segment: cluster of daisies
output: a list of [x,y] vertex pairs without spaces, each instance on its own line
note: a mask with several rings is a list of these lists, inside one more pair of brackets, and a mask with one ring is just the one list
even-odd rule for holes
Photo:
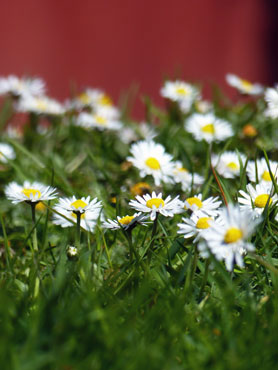
[[[5,189],[5,196],[14,203],[25,202],[31,205],[33,210],[41,203],[59,198],[52,208],[53,214],[53,223],[64,228],[79,225],[85,230],[93,232],[98,222],[106,229],[123,231],[131,233],[134,227],[155,222],[158,217],[180,217],[177,233],[183,235],[185,239],[192,238],[202,256],[206,258],[212,255],[217,259],[225,262],[227,269],[231,272],[235,263],[242,267],[244,254],[255,249],[250,239],[257,225],[261,222],[263,212],[273,211],[275,220],[278,221],[278,215],[276,209],[278,198],[273,186],[278,181],[278,163],[271,161],[267,162],[264,158],[253,161],[248,160],[243,153],[228,151],[211,155],[211,165],[220,176],[230,179],[236,178],[244,168],[250,181],[246,187],[246,191],[239,190],[237,204],[224,205],[216,196],[203,199],[200,189],[204,182],[204,177],[200,174],[190,172],[183,163],[167,153],[163,145],[154,141],[157,133],[153,126],[147,123],[143,123],[134,128],[123,123],[119,109],[114,105],[110,97],[101,90],[89,88],[62,104],[46,96],[45,82],[40,79],[19,78],[15,76],[0,79],[0,95],[9,95],[13,98],[15,111],[26,112],[48,117],[57,116],[85,129],[110,130],[117,134],[120,139],[127,144],[132,143],[127,161],[137,169],[142,180],[147,176],[152,177],[155,186],[179,184],[183,194],[174,198],[155,191],[146,193],[137,190],[148,189],[148,184],[143,182],[136,185],[138,189],[133,188],[135,197],[128,205],[136,213],[119,216],[115,219],[105,219],[102,203],[97,198],[85,197],[59,197],[56,189],[37,182],[31,183],[27,181],[20,185],[14,182],[7,185]],[[180,80],[165,82],[160,95],[176,104],[184,114],[184,129],[198,141],[204,141],[209,144],[223,141],[234,135],[231,123],[217,116],[210,102],[202,100],[200,88]],[[229,73],[225,79],[242,94],[251,95],[264,95],[266,106],[265,117],[278,118],[278,87],[265,89],[260,84],[254,84]],[[7,163],[15,158],[15,151],[11,145],[0,142],[0,162]],[[188,197],[189,192],[196,194]]]
[[[217,259],[225,261],[228,270],[232,270],[234,262],[243,267],[243,254],[255,248],[246,241],[254,229],[259,219],[250,222],[250,211],[242,211],[237,207],[231,205],[227,208],[222,208],[222,202],[213,197],[203,200],[201,194],[188,198],[184,202],[177,197],[173,199],[169,196],[163,199],[162,193],[157,194],[153,191],[152,194],[138,195],[135,200],[131,200],[129,204],[131,208],[138,211],[132,215],[127,215],[114,220],[101,218],[102,203],[95,198],[91,200],[90,196],[78,199],[74,196],[69,198],[60,198],[53,208],[53,223],[62,227],[71,227],[79,220],[82,228],[91,232],[93,231],[99,218],[102,219],[102,226],[108,229],[130,231],[137,225],[145,225],[148,220],[154,221],[159,214],[165,217],[172,217],[177,214],[189,212],[191,216],[182,218],[182,223],[178,224],[179,229],[178,233],[183,234],[185,238],[195,237],[194,242],[199,242],[198,247],[203,257],[208,257],[212,253]],[[50,186],[46,186],[37,182],[31,183],[26,180],[22,186],[13,182],[5,187],[5,196],[15,204],[23,202],[36,206],[39,202],[52,200],[57,197],[57,190]]]

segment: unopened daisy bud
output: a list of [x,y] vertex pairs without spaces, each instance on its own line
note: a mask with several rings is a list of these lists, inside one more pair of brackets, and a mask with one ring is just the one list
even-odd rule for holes
[[258,132],[254,126],[250,124],[247,124],[243,127],[242,132],[242,133],[245,137],[252,138],[256,136],[257,136]]
[[69,260],[77,260],[78,258],[78,249],[74,246],[69,246],[67,250],[67,256]]

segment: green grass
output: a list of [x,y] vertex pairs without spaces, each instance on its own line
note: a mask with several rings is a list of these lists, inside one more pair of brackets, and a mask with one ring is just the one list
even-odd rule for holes
[[[15,160],[1,166],[0,177],[1,181],[0,284],[0,368],[4,370],[70,369],[155,369],[272,369],[277,367],[278,327],[278,224],[274,221],[275,207],[271,207],[252,239],[256,247],[256,254],[245,257],[245,268],[228,273],[224,265],[211,257],[213,267],[200,257],[192,240],[186,240],[177,234],[177,225],[182,215],[176,215],[173,219],[160,217],[154,237],[150,263],[145,255],[152,242],[152,225],[134,228],[133,243],[139,257],[130,263],[128,240],[122,231],[105,231],[99,224],[94,233],[83,232],[78,260],[70,260],[67,256],[67,246],[75,244],[75,228],[62,229],[51,222],[53,201],[49,203],[43,212],[37,211],[37,228],[38,251],[33,250],[33,227],[30,207],[26,204],[13,205],[4,196],[3,189],[8,182],[38,181],[57,187],[61,195],[96,196],[103,202],[105,216],[111,218],[129,213],[128,202],[132,197],[129,187],[140,181],[147,181],[153,190],[162,190],[164,194],[181,195],[182,200],[193,191],[182,192],[179,185],[166,185],[159,189],[154,186],[152,178],[140,179],[137,169],[121,167],[129,153],[129,146],[123,143],[111,132],[86,131],[72,124],[74,117],[64,117],[60,120],[50,118],[51,126],[45,135],[39,134],[27,125],[21,140],[9,139],[3,132],[2,139],[14,146],[17,156]],[[151,122],[158,121],[156,141],[162,143],[167,151],[183,162],[187,168],[207,177],[201,191],[207,196],[223,196],[218,185],[221,184],[226,197],[236,202],[239,189],[244,189],[246,182],[245,167],[242,163],[240,178],[233,180],[221,178],[216,182],[209,164],[208,145],[204,142],[196,142],[183,128],[184,117],[173,107],[167,112],[148,102],[147,115]],[[213,151],[237,150],[252,159],[265,156],[274,160],[278,160],[277,139],[277,121],[266,120],[262,113],[264,106],[262,101],[233,104],[215,101],[215,112],[232,123],[236,135],[224,144],[213,144]],[[258,131],[258,136],[253,139],[242,137],[242,127],[251,122]],[[11,103],[5,102],[2,117],[11,115]],[[125,125],[136,125],[126,117]],[[113,196],[117,197],[116,205],[110,201]]]

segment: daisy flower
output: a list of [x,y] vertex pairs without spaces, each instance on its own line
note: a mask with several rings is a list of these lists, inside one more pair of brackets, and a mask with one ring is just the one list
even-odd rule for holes
[[198,241],[202,236],[202,235],[207,229],[211,227],[211,224],[216,221],[211,217],[205,216],[205,217],[197,215],[193,213],[191,217],[189,218],[182,218],[182,222],[177,225],[179,229],[177,232],[178,234],[182,234],[184,238],[188,238],[195,237],[193,241],[194,243]]
[[203,114],[195,113],[186,120],[185,125],[185,129],[193,135],[197,141],[205,140],[209,143],[213,141],[223,141],[229,137],[233,136],[233,131],[230,124],[226,121],[218,118],[212,113]]
[[[53,223],[62,227],[70,227],[74,226],[72,222],[68,221],[71,220],[75,223],[77,222],[77,215],[79,212],[80,218],[80,226],[84,229],[91,232],[93,231],[97,221],[99,217],[102,206],[101,202],[96,198],[90,201],[90,196],[79,199],[74,196],[72,197],[59,199],[59,202],[53,207],[55,211],[59,212],[60,214],[55,213],[53,217]],[[65,218],[60,215],[65,215],[69,220],[65,219]]]
[[192,185],[195,186],[199,186],[203,184],[204,180],[204,178],[196,173],[192,175],[182,164],[180,161],[175,161],[173,170],[172,175],[175,182],[176,183],[180,183],[183,191],[185,191],[189,189]]
[[162,181],[163,182],[168,183],[173,183],[172,177],[173,165],[172,161],[173,157],[167,153],[165,151],[164,147],[160,144],[158,144],[153,141],[140,141],[132,145],[130,151],[132,155],[126,159],[131,162],[135,167],[139,169],[141,178],[148,175],[152,175],[154,179],[156,186],[160,185]]
[[22,96],[29,96],[27,95],[37,96],[41,95],[45,93],[45,83],[42,79],[36,78],[19,78],[13,75],[11,75],[5,78],[0,78],[0,95],[10,94],[17,97]]
[[278,118],[278,85],[276,85],[275,88],[267,88],[264,97],[267,104],[267,108],[265,112],[265,115],[274,119],[277,118]]
[[213,106],[211,102],[210,101],[202,100],[198,100],[196,101],[195,102],[195,108],[198,113],[208,113],[208,112],[213,110]]
[[221,218],[221,227],[217,224],[212,224],[210,228],[202,236],[205,240],[209,249],[215,256],[217,260],[224,260],[228,272],[233,270],[234,263],[238,264],[240,267],[244,267],[243,257],[242,256],[249,251],[253,251],[255,249],[253,245],[246,241],[253,232],[260,221],[260,218],[253,220],[251,212],[241,211],[239,207],[231,204],[229,206],[222,209],[219,217]]
[[15,159],[16,156],[13,148],[11,145],[4,143],[0,143],[0,162],[5,163],[9,162],[7,161]]
[[102,226],[109,229],[116,230],[123,228],[125,230],[131,229],[131,228],[135,227],[137,223],[143,224],[142,221],[146,219],[146,215],[142,215],[140,212],[132,215],[133,216],[127,215],[123,217],[117,216],[117,219],[115,220],[108,219],[108,220],[102,223]]
[[81,113],[80,113],[77,119],[77,125],[88,129],[92,129],[96,128],[100,130],[101,131],[108,129],[109,130],[120,130],[122,127],[122,123],[119,121],[111,118],[102,112],[96,113],[91,113],[83,112]]
[[[272,182],[269,170],[267,164],[266,159],[262,158],[255,161],[249,161],[247,165],[246,172],[250,181],[255,182],[257,182],[257,176],[258,178],[258,182],[261,182],[271,187],[272,186]],[[275,180],[277,181],[278,175],[278,162],[272,161],[270,159],[269,163],[271,171]],[[257,175],[256,177],[256,173],[257,171]]]
[[33,182],[25,181],[22,186],[14,182],[8,184],[5,188],[5,196],[15,204],[22,202],[32,203],[36,203],[42,201],[47,201],[56,198],[57,194],[56,189],[50,186],[46,186],[38,182]]
[[238,202],[241,204],[240,209],[249,211],[251,213],[253,210],[255,217],[260,216],[263,212],[268,203],[269,208],[274,202],[277,202],[278,198],[276,194],[272,195],[271,187],[268,186],[262,183],[257,184],[255,188],[250,184],[246,185],[247,193],[242,190],[239,190],[239,194],[243,197],[238,197]]
[[196,99],[200,98],[200,94],[198,89],[192,85],[183,81],[178,80],[174,81],[166,81],[164,85],[160,91],[162,97],[167,98],[175,102],[179,103],[181,109],[185,114],[189,111],[193,103]]
[[218,197],[212,197],[205,199],[207,200],[202,200],[202,195],[201,193],[197,195],[186,199],[183,204],[183,209],[187,210],[191,210],[194,213],[200,216],[200,215],[212,217],[216,217],[219,213],[219,208],[222,204],[222,202],[218,201]]
[[100,106],[105,107],[109,107],[113,106],[113,104],[112,100],[104,91],[99,89],[87,88],[73,100],[82,107],[90,106],[93,107]]
[[229,85],[236,88],[240,93],[244,94],[253,95],[257,95],[261,94],[264,90],[263,86],[257,83],[254,84],[233,74],[227,74],[226,76],[226,80]]
[[[234,178],[240,174],[240,164],[238,156],[235,152],[227,151],[229,152],[225,152],[220,155],[213,154],[212,157],[212,164],[220,175],[226,178]],[[243,164],[245,160],[245,155],[240,154],[240,157]]]
[[44,96],[37,97],[33,96],[25,96],[19,101],[16,107],[17,110],[21,112],[32,112],[37,114],[52,115],[59,115],[64,114],[65,110],[61,104],[57,101],[48,97]]
[[147,194],[142,196],[136,196],[136,200],[132,200],[128,203],[131,207],[140,212],[146,213],[150,213],[150,220],[154,221],[158,213],[159,213],[166,217],[173,217],[175,213],[179,213],[180,203],[178,200],[178,196],[172,200],[169,195],[164,201],[162,198],[162,193],[157,194],[153,191],[151,195]]

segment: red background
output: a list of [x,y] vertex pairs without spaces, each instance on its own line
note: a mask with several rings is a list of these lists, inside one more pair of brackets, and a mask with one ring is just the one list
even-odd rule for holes
[[[104,0],[100,1],[18,0],[3,1],[1,3],[0,42],[0,75],[16,74],[21,75],[26,74],[44,77],[47,83],[49,94],[62,100],[69,95],[71,88],[90,86],[104,88],[117,101],[121,93],[134,85],[140,86],[140,93],[149,94],[156,102],[160,103],[159,90],[164,77],[181,77],[189,81],[215,82],[225,86],[224,77],[227,72],[232,72],[251,80],[266,83],[273,83],[270,67],[270,14],[266,0],[178,0],[166,1]],[[136,115],[141,110],[139,101],[136,108]]]

